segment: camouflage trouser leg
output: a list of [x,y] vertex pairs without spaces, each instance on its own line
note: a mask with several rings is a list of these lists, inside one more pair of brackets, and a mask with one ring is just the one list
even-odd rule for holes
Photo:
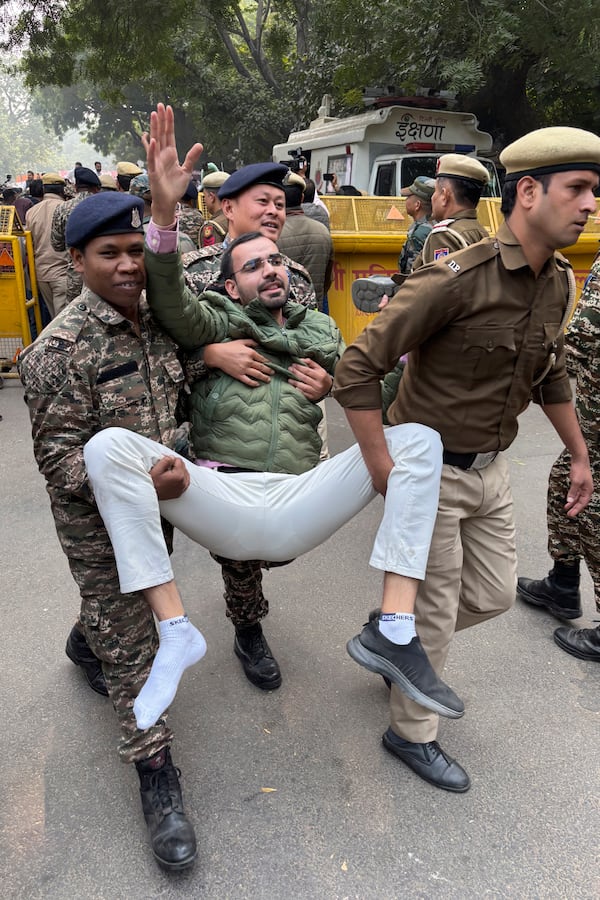
[[153,616],[141,592],[121,594],[111,543],[95,508],[78,503],[77,515],[70,505],[68,519],[59,522],[61,510],[54,509],[59,537],[81,596],[80,623],[92,652],[100,659],[110,697],[117,715],[121,732],[119,751],[122,761],[129,763],[148,758],[171,743],[173,735],[166,725],[166,712],[151,729],[144,731],[138,730],[133,712],[133,702],[147,678],[158,646],[158,637]]
[[215,560],[221,564],[223,580],[225,589],[224,598],[226,602],[226,614],[235,626],[245,627],[255,624],[268,615],[268,602],[262,591],[262,567],[266,565],[262,560],[237,561],[211,554]]
[[589,441],[590,462],[594,481],[594,492],[588,506],[574,518],[567,517],[564,508],[569,484],[570,456],[565,449],[554,464],[550,474],[548,489],[547,518],[548,524],[548,551],[553,560],[563,562],[568,564],[583,557],[593,581],[596,607],[600,612],[600,455]]

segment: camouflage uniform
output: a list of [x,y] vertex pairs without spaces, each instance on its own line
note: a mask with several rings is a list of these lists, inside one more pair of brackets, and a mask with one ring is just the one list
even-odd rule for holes
[[580,300],[566,333],[567,363],[570,374],[577,378],[576,406],[582,432],[587,444],[594,483],[594,492],[588,506],[574,518],[569,518],[564,511],[569,482],[570,456],[565,449],[554,464],[549,477],[547,512],[549,554],[555,560],[568,565],[583,557],[590,573],[594,587],[596,607],[600,613],[600,544],[598,536],[600,529],[600,317],[600,251],[592,264],[590,274],[584,286]]
[[89,645],[102,664],[106,682],[121,728],[120,756],[126,763],[146,759],[170,744],[173,735],[166,725],[166,713],[147,731],[138,731],[132,711],[133,702],[150,671],[158,641],[152,613],[141,592],[121,594],[111,542],[93,500],[83,460],[83,447],[93,434],[109,426],[123,426],[172,447],[176,436],[175,408],[184,377],[171,340],[155,325],[143,296],[140,302],[140,336],[121,314],[86,288],[78,301],[65,308],[19,358],[19,368],[30,413],[36,461],[46,480],[58,537],[81,595],[80,621]]
[[[225,589],[224,599],[227,605],[226,613],[231,619],[234,625],[246,626],[256,623],[268,614],[268,602],[263,593],[262,586],[262,568],[269,568],[271,564],[264,561],[240,561],[214,556],[221,565]],[[187,286],[195,293],[199,295],[217,278],[225,246],[222,242],[183,256],[184,275]],[[290,292],[289,299],[298,302],[311,309],[317,309],[316,294],[307,269],[284,256],[285,264],[290,272]]]
[[[93,194],[89,191],[81,190],[76,193],[74,197],[59,204],[53,214],[50,239],[53,249],[58,252],[67,252],[66,237],[66,228],[67,220],[73,208],[85,199]],[[67,304],[80,295],[83,287],[83,282],[81,274],[75,271],[70,254],[68,254],[67,281]]]
[[179,230],[180,234],[186,234],[191,240],[195,249],[200,247],[200,232],[204,224],[204,219],[199,209],[195,209],[186,206],[182,206],[178,214]]
[[399,272],[403,274],[409,274],[412,272],[414,263],[419,253],[422,251],[424,243],[432,229],[432,224],[426,217],[418,221],[414,221],[407,233],[407,237],[398,260]]

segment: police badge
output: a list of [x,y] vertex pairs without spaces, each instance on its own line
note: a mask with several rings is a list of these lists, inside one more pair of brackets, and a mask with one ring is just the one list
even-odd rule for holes
[[142,224],[138,208],[134,208],[132,211],[131,224],[133,228],[139,228]]

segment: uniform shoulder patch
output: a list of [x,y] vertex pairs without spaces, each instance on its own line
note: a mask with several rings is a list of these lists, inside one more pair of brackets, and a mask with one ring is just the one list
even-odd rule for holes
[[441,247],[443,248],[438,248],[434,250],[434,261],[445,257],[450,254],[450,248],[446,247]]
[[456,275],[464,273],[486,262],[499,254],[499,246],[494,238],[488,238],[459,250],[452,253],[452,258],[447,260],[443,265]]

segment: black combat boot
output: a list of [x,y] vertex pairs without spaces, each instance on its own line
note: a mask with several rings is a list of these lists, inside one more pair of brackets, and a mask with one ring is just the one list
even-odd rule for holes
[[534,580],[522,577],[518,579],[517,596],[528,604],[546,608],[551,614],[560,619],[574,619],[582,616],[581,598],[579,589],[580,577],[579,569],[580,563],[577,559],[574,563],[568,564],[556,561],[553,568],[544,579]]
[[91,650],[84,635],[77,626],[73,626],[68,638],[65,649],[66,654],[75,665],[80,666],[90,687],[96,692],[104,696],[108,696],[108,692],[100,661]]
[[259,623],[246,627],[236,626],[235,632],[234,651],[240,660],[247,678],[252,683],[261,689],[267,691],[278,689],[283,681],[278,663],[274,658]]
[[196,838],[193,827],[184,813],[179,777],[180,771],[173,766],[169,748],[165,748],[148,759],[135,763],[140,780],[140,791],[144,815],[150,838],[153,853],[160,866],[169,871],[178,871],[186,868],[194,862],[197,854]]

